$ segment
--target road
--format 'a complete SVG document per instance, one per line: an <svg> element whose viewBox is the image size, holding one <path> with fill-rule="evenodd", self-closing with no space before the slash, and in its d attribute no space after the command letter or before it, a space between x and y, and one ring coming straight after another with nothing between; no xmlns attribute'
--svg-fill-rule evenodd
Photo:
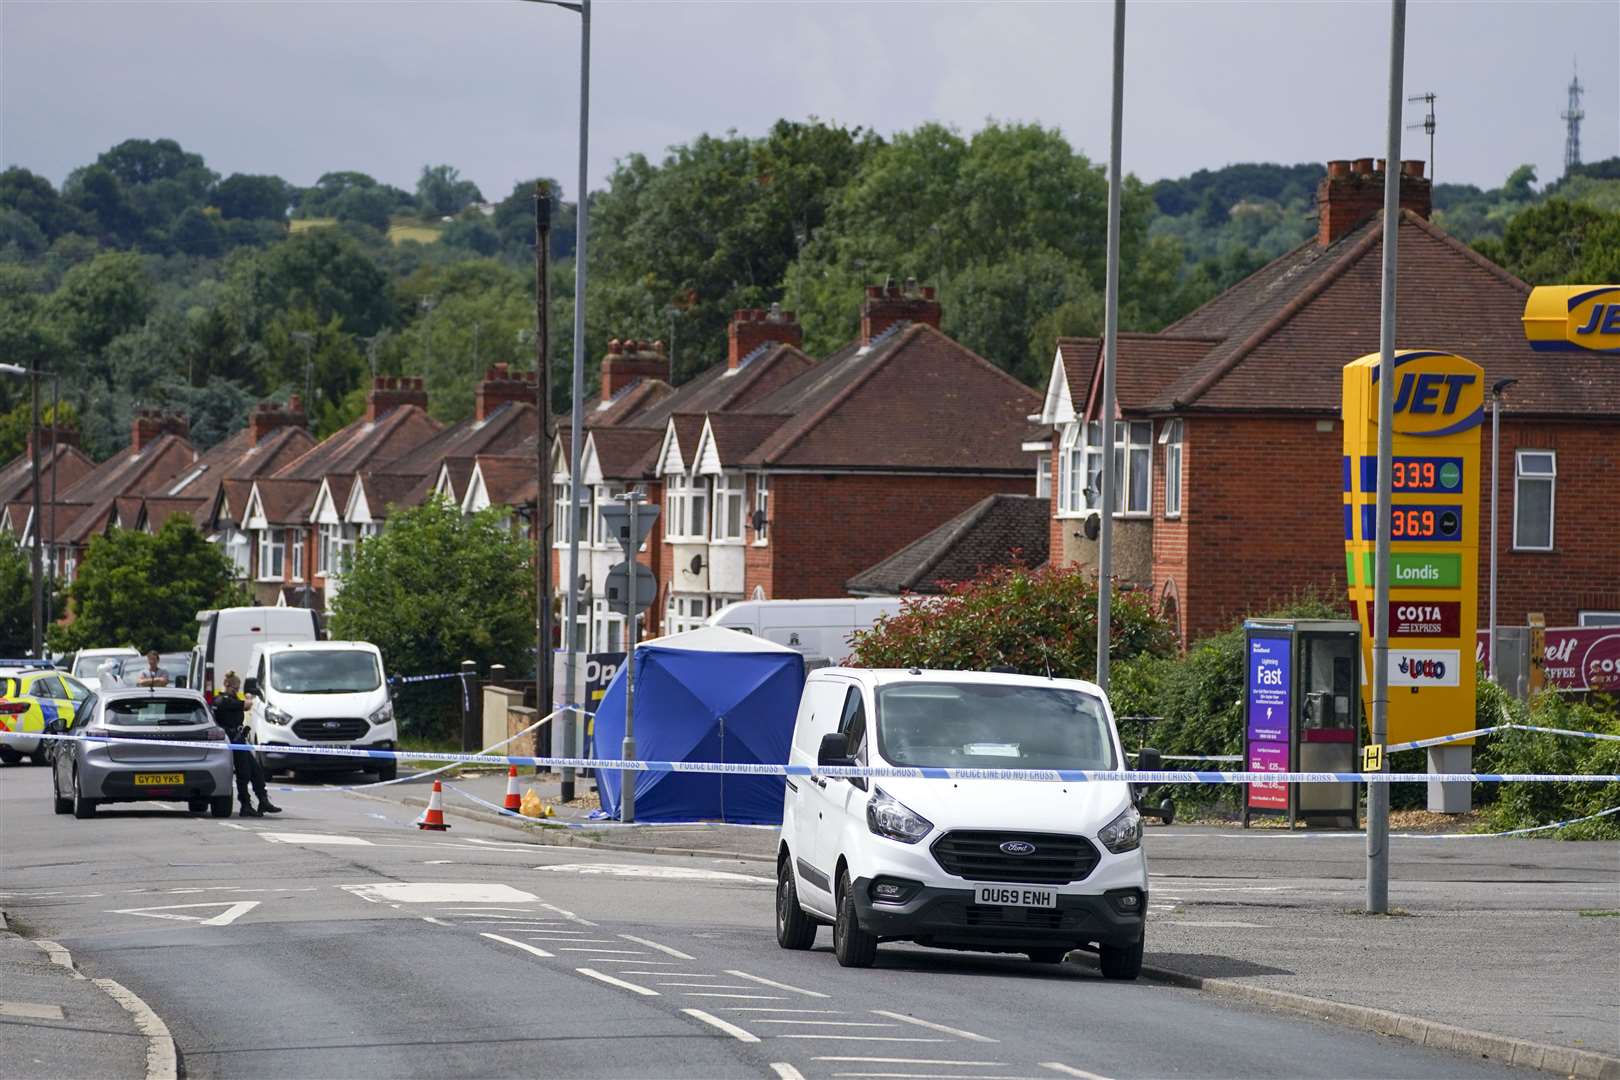
<svg viewBox="0 0 1620 1080"><path fill-rule="evenodd" d="M405 809L319 789L288 795L279 818L219 821L166 809L106 809L88 822L52 815L45 769L11 768L0 772L0 904L19 933L62 943L87 974L115 979L146 1001L173 1031L186 1077L334 1076L889 1077L1478 1077L1534 1074L1153 983L1111 984L1077 962L1044 969L1019 958L885 946L870 971L838 968L825 930L814 953L783 953L772 937L772 882L761 863L537 846L504 829L453 820L450 833L420 833Z"/></svg>

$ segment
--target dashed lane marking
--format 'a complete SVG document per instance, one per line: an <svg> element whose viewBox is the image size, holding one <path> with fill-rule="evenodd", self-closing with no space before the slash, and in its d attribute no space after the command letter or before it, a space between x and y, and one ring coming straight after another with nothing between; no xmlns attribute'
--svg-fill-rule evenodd
<svg viewBox="0 0 1620 1080"><path fill-rule="evenodd" d="M984 1043L997 1043L999 1040L960 1029L887 1010L870 1010L875 1014L931 1030L954 1035L967 1040Z"/></svg>
<svg viewBox="0 0 1620 1080"><path fill-rule="evenodd" d="M556 937L553 932L541 930L526 929L513 931L529 935L543 936L547 940L565 944L611 943L611 939L597 939L569 936ZM599 950L577 950L580 951L599 952Z"/></svg>
<svg viewBox="0 0 1620 1080"><path fill-rule="evenodd" d="M1095 1073L1056 1062L1039 1063L1041 1067L1051 1070L1065 1076L1073 1077L1079 1080L1107 1080L1107 1078Z"/></svg>
<svg viewBox="0 0 1620 1080"><path fill-rule="evenodd" d="M848 1056L816 1056L812 1060L820 1062L859 1064L883 1064L950 1065L966 1067L1005 1067L1005 1063L998 1062L949 1059L927 1059L892 1057Z"/></svg>
<svg viewBox="0 0 1620 1080"><path fill-rule="evenodd" d="M644 956L645 952L641 950L623 950L617 949L597 950L585 948L561 948L560 951L584 952L600 956L612 955L625 956Z"/></svg>
<svg viewBox="0 0 1620 1080"><path fill-rule="evenodd" d="M779 982L738 970L727 970L726 974L745 979L766 986L777 989L784 990L815 998L829 998L828 994L822 993Z"/></svg>
<svg viewBox="0 0 1620 1080"><path fill-rule="evenodd" d="M695 960L696 958L671 947L640 937L622 933L618 936L630 942L649 947L677 959L686 960Z"/></svg>
<svg viewBox="0 0 1620 1080"><path fill-rule="evenodd" d="M941 1038L922 1037L822 1034L786 1034L775 1037L783 1039L804 1040L823 1040L896 1043L942 1043L947 1041Z"/></svg>
<svg viewBox="0 0 1620 1080"><path fill-rule="evenodd" d="M702 973L690 973L643 970L620 969L620 974L656 976L666 978L695 978L712 979L718 977L712 974ZM707 986L712 986L716 984L701 984Z"/></svg>
<svg viewBox="0 0 1620 1080"><path fill-rule="evenodd" d="M600 957L605 963L620 964L630 964L646 966L673 966L675 961L660 961L641 959L628 959L608 957Z"/></svg>
<svg viewBox="0 0 1620 1080"><path fill-rule="evenodd" d="M547 909L569 921L584 926L594 927L598 924L583 918L572 912L548 903L541 902L540 906Z"/></svg>
<svg viewBox="0 0 1620 1080"><path fill-rule="evenodd" d="M536 871L592 876L597 875L630 878L695 881L734 882L758 885L775 885L774 878L692 867L649 864L604 863L564 863L535 866Z"/></svg>
<svg viewBox="0 0 1620 1080"><path fill-rule="evenodd" d="M492 933L480 933L482 937L509 945L541 958L554 958L554 954L523 942Z"/></svg>
<svg viewBox="0 0 1620 1080"><path fill-rule="evenodd" d="M805 1080L802 1073L789 1063L781 1062L774 1062L769 1065L779 1080Z"/></svg>
<svg viewBox="0 0 1620 1080"><path fill-rule="evenodd" d="M531 908L504 906L480 905L476 907L468 907L446 908L446 914L490 914L500 912L516 912L522 914L531 914Z"/></svg>
<svg viewBox="0 0 1620 1080"><path fill-rule="evenodd" d="M790 1000L785 997L778 995L765 995L730 993L704 992L689 992L684 996L690 996L720 999L757 1001L762 1000L778 1001L783 1000Z"/></svg>
<svg viewBox="0 0 1620 1080"><path fill-rule="evenodd" d="M863 1028L894 1028L899 1025L893 1023L873 1022L854 1022L850 1021L762 1018L755 1022L763 1024L794 1025L809 1026L829 1026Z"/></svg>
<svg viewBox="0 0 1620 1080"><path fill-rule="evenodd" d="M264 831L259 834L267 841L285 844L345 846L374 846L372 841L357 836L310 833L278 832Z"/></svg>
<svg viewBox="0 0 1620 1080"><path fill-rule="evenodd" d="M21 1019L65 1020L62 1006L53 1004L43 1003L0 1001L0 1017L9 1017Z"/></svg>
<svg viewBox="0 0 1620 1080"><path fill-rule="evenodd" d="M761 1041L758 1036L736 1025L702 1010L694 1008L684 1008L682 1012L744 1043L757 1043ZM778 1071L778 1076L784 1075Z"/></svg>
<svg viewBox="0 0 1620 1080"><path fill-rule="evenodd" d="M757 1013L821 1015L847 1015L841 1010L788 1008L780 1007L733 1007L723 1007L722 1011L734 1012Z"/></svg>
<svg viewBox="0 0 1620 1080"><path fill-rule="evenodd" d="M422 917L423 921L443 927L452 927L454 924L446 922L436 918L428 916Z"/></svg>
<svg viewBox="0 0 1620 1080"><path fill-rule="evenodd" d="M660 982L655 985L667 987L692 988L696 987L708 990L718 990L751 989L745 985L735 985L692 982ZM670 974L668 973L651 973L655 974Z"/></svg>
<svg viewBox="0 0 1620 1080"><path fill-rule="evenodd" d="M895 1072L834 1072L832 1077L853 1080L928 1080L1036 1080L1031 1077L1019 1077L1006 1074L952 1074L930 1073L926 1074Z"/></svg>
<svg viewBox="0 0 1620 1080"><path fill-rule="evenodd" d="M577 973L613 986L644 996L660 996L659 991L608 975L587 967L580 967L575 969Z"/></svg>
<svg viewBox="0 0 1620 1080"><path fill-rule="evenodd" d="M405 903L470 904L508 902L533 902L537 899L534 895L500 883L404 882L380 882L365 884L341 886L344 890L372 903Z"/></svg>

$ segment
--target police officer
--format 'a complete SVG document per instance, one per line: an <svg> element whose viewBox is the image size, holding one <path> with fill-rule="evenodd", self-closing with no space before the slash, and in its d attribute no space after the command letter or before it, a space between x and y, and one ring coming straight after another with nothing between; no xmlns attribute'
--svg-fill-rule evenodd
<svg viewBox="0 0 1620 1080"><path fill-rule="evenodd" d="M260 816L267 813L280 813L281 809L270 802L266 788L266 775L256 754L246 750L233 750L233 762L236 786L243 816ZM233 670L224 676L222 690L213 697L212 705L216 723L224 729L233 745L244 743L245 701L239 690L239 678ZM249 798L250 782L258 800L258 808L254 808Z"/></svg>

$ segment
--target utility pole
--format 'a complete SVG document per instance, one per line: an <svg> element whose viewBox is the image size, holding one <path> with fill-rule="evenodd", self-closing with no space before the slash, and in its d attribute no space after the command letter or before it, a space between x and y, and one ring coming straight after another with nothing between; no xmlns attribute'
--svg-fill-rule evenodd
<svg viewBox="0 0 1620 1080"><path fill-rule="evenodd" d="M40 373L35 369L28 372L31 386L32 432L31 444L32 550L32 657L37 660L43 657L44 611L44 585L42 551L41 474Z"/></svg>
<svg viewBox="0 0 1620 1080"><path fill-rule="evenodd" d="M50 421L52 434L52 445L50 469L49 525L50 544L53 548L47 571L47 586L45 594L46 625L53 621L53 598L56 567L54 548L57 539L56 530L57 479L60 462L59 444L60 432L60 374L53 363L52 381L53 387Z"/></svg>
<svg viewBox="0 0 1620 1080"><path fill-rule="evenodd" d="M549 300L549 256L552 204L547 184L537 182L535 192L536 342L536 409L537 413L536 502L532 532L536 546L536 715L546 716L553 710L552 617L552 510L551 474L548 458L553 440L550 399Z"/></svg>
<svg viewBox="0 0 1620 1080"><path fill-rule="evenodd" d="M1404 57L1406 0L1392 0L1382 249L1375 568L1374 628L1372 688L1372 744L1382 746L1388 742L1389 654L1389 589L1392 501L1393 406L1394 402L1397 264ZM1389 913L1388 850L1389 784L1377 781L1368 785L1367 861L1366 903L1369 914Z"/></svg>
<svg viewBox="0 0 1620 1080"><path fill-rule="evenodd" d="M1103 457L1098 558L1098 597L1096 683L1106 692L1108 686L1111 637L1112 520L1114 501L1118 496L1114 483L1116 387L1121 199L1122 115L1125 23L1125 0L1115 0L1114 14L1112 99L1105 286L1105 320L1103 394L1099 426L1103 443Z"/></svg>
<svg viewBox="0 0 1620 1080"><path fill-rule="evenodd" d="M639 612L638 567L635 542L627 548L626 567L627 582L625 607L626 621L625 697L625 732L622 744L622 760L635 761L637 752L634 734L634 660L638 639L637 619ZM621 775L620 820L626 824L635 822L635 795L636 771L624 770ZM643 495L631 487L622 497L628 511L629 523L629 537L638 538L638 509Z"/></svg>
<svg viewBox="0 0 1620 1080"><path fill-rule="evenodd" d="M1503 392L1519 380L1513 377L1497 381L1492 387L1492 424L1490 490L1490 538L1488 610L1488 672L1491 681L1500 686L1497 627L1498 480L1500 424L1500 414Z"/></svg>
<svg viewBox="0 0 1620 1080"><path fill-rule="evenodd" d="M306 331L295 331L290 334L291 338L302 345L305 353L306 365L305 409L307 416L313 419L314 415L312 345L316 334Z"/></svg>

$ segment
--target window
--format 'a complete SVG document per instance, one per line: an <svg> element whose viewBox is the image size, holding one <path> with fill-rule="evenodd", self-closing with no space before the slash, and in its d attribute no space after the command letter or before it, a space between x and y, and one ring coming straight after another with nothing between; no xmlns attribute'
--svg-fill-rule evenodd
<svg viewBox="0 0 1620 1080"><path fill-rule="evenodd" d="M1052 485L1051 458L1049 454L1043 453L1037 457L1037 466L1035 495L1039 498L1050 498Z"/></svg>
<svg viewBox="0 0 1620 1080"><path fill-rule="evenodd" d="M260 581L279 581L284 579L285 530L278 528L267 528L259 532L258 575Z"/></svg>
<svg viewBox="0 0 1620 1080"><path fill-rule="evenodd" d="M596 600L593 605L594 609L593 632L594 648L590 651L619 652L625 648L625 620L622 610L618 610L606 600Z"/></svg>
<svg viewBox="0 0 1620 1080"><path fill-rule="evenodd" d="M1144 515L1150 513L1151 456L1151 423L1116 421L1114 425L1114 485L1115 493L1114 512L1118 516L1121 495L1125 500L1124 515Z"/></svg>
<svg viewBox="0 0 1620 1080"><path fill-rule="evenodd" d="M582 545L591 545L593 533L593 522L597 519L595 489L593 488L588 491L582 491L576 522L576 532L572 535L577 535Z"/></svg>
<svg viewBox="0 0 1620 1080"><path fill-rule="evenodd" d="M708 596L700 594L694 595L672 594L666 607L666 631L671 634L697 629L703 625L709 614Z"/></svg>
<svg viewBox="0 0 1620 1080"><path fill-rule="evenodd" d="M1160 439L1164 447L1164 474L1165 478L1164 515L1168 518L1180 517L1181 511L1182 473L1182 421L1178 419L1167 422Z"/></svg>
<svg viewBox="0 0 1620 1080"><path fill-rule="evenodd" d="M319 547L320 569L327 578L334 578L346 573L351 564L355 542L353 527L342 524L320 525Z"/></svg>
<svg viewBox="0 0 1620 1080"><path fill-rule="evenodd" d="M291 546L291 575L293 581L304 581L305 530L301 528L290 529L292 533Z"/></svg>
<svg viewBox="0 0 1620 1080"><path fill-rule="evenodd" d="M665 514L666 538L673 540L705 540L709 534L707 490L709 485L706 479L690 477L684 474L670 474L666 480L665 501Z"/></svg>
<svg viewBox="0 0 1620 1080"><path fill-rule="evenodd" d="M754 530L754 545L761 546L767 544L769 524L769 496L768 475L761 473L756 476L753 504L753 511L751 525Z"/></svg>
<svg viewBox="0 0 1620 1080"><path fill-rule="evenodd" d="M1102 469L1103 465L1102 426L1099 421L1089 421L1085 427L1083 485L1081 493L1083 500L1083 508L1089 510L1097 510L1101 504Z"/></svg>
<svg viewBox="0 0 1620 1080"><path fill-rule="evenodd" d="M233 567L234 576L242 580L250 575L251 547L248 536L239 530L231 529L226 532L224 542L225 551Z"/></svg>
<svg viewBox="0 0 1620 1080"><path fill-rule="evenodd" d="M1579 613L1578 622L1579 627L1620 627L1620 611L1583 611Z"/></svg>
<svg viewBox="0 0 1620 1080"><path fill-rule="evenodd" d="M72 584L76 577L76 555L70 551L64 559L62 580L66 584Z"/></svg>
<svg viewBox="0 0 1620 1080"><path fill-rule="evenodd" d="M744 478L738 474L723 474L714 479L714 499L712 531L711 535L716 542L741 542L743 538L743 521L745 490Z"/></svg>
<svg viewBox="0 0 1620 1080"><path fill-rule="evenodd" d="M569 542L570 493L569 488L569 478L565 476L553 477L554 514L553 527L554 547L566 547Z"/></svg>
<svg viewBox="0 0 1620 1080"><path fill-rule="evenodd" d="M1549 551L1553 549L1554 532L1556 453L1549 450L1521 450L1516 452L1516 478L1513 545L1514 550Z"/></svg>
<svg viewBox="0 0 1620 1080"><path fill-rule="evenodd" d="M1084 454L1084 427L1077 422L1064 426L1060 443L1058 474L1058 486L1059 512L1063 514L1079 514L1087 507L1083 492L1086 474L1086 462Z"/></svg>

